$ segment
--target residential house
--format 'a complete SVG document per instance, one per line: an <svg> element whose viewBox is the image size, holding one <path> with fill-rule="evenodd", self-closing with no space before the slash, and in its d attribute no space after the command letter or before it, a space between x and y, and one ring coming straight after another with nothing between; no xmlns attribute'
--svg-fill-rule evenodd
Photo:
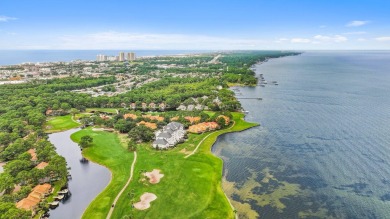
<svg viewBox="0 0 390 219"><path fill-rule="evenodd" d="M194 125L193 125L188 128L188 132L195 133L202 133L208 131L214 130L218 128L219 127L217 123L215 122L205 122Z"/></svg>
<svg viewBox="0 0 390 219"><path fill-rule="evenodd" d="M197 116L199 117L185 116L187 117L183 117L192 124L198 123L201 119L201 117Z"/></svg>
<svg viewBox="0 0 390 219"><path fill-rule="evenodd" d="M166 149L174 146L178 143L183 141L186 133L185 129L183 124L176 122L170 122L170 123L163 127L163 129L156 132L155 134L156 138L152 145L154 148L161 149Z"/></svg>
<svg viewBox="0 0 390 219"><path fill-rule="evenodd" d="M141 105L142 106L142 110L145 110L143 111L147 110L147 104L143 102Z"/></svg>
<svg viewBox="0 0 390 219"><path fill-rule="evenodd" d="M156 104L152 102L149 104L149 109L155 110L156 108Z"/></svg>
<svg viewBox="0 0 390 219"><path fill-rule="evenodd" d="M173 117L169 120L172 121L178 121L180 117L178 116L174 116L176 117Z"/></svg>
<svg viewBox="0 0 390 219"><path fill-rule="evenodd" d="M133 120L137 119L137 115L129 113L130 114L124 114L123 117L124 119L131 118Z"/></svg>
<svg viewBox="0 0 390 219"><path fill-rule="evenodd" d="M27 152L31 155L32 159L31 157L31 161L37 161L37 157L36 150L34 149L29 149Z"/></svg>
<svg viewBox="0 0 390 219"><path fill-rule="evenodd" d="M33 212L35 211L42 199L48 195L51 191L51 185L49 184L44 184L42 185L37 185L27 197L23 199L16 203L16 207L20 209L29 210Z"/></svg>
<svg viewBox="0 0 390 219"><path fill-rule="evenodd" d="M213 103L217 104L218 106L223 103L222 102L219 98L220 97L216 97L213 101Z"/></svg>
<svg viewBox="0 0 390 219"><path fill-rule="evenodd" d="M105 114L101 114L99 115L101 119L106 120L112 119L111 118L111 117Z"/></svg>
<svg viewBox="0 0 390 219"><path fill-rule="evenodd" d="M42 162L38 164L35 168L39 169L43 169L49 165L47 162Z"/></svg>
<svg viewBox="0 0 390 219"><path fill-rule="evenodd" d="M203 110L204 106L200 104L198 104L195 106L195 110Z"/></svg>
<svg viewBox="0 0 390 219"><path fill-rule="evenodd" d="M139 125L143 125L149 128L155 130L153 129L157 129L157 124L155 123L153 123L142 121L136 124L139 126Z"/></svg>
<svg viewBox="0 0 390 219"><path fill-rule="evenodd" d="M160 103L159 105L159 109L162 111L164 111L166 107L166 104L164 103Z"/></svg>
<svg viewBox="0 0 390 219"><path fill-rule="evenodd" d="M177 109L178 110L185 110L188 108L186 106L181 104Z"/></svg>
<svg viewBox="0 0 390 219"><path fill-rule="evenodd" d="M150 120L161 121L159 122L164 121L164 117L158 116L159 115L155 116L151 115L147 114L148 115L142 115L143 118L149 118Z"/></svg>
<svg viewBox="0 0 390 219"><path fill-rule="evenodd" d="M191 104L187 106L187 111L193 111L195 107L195 106Z"/></svg>
<svg viewBox="0 0 390 219"><path fill-rule="evenodd" d="M136 109L136 103L131 103L130 106L131 109L134 110Z"/></svg>
<svg viewBox="0 0 390 219"><path fill-rule="evenodd" d="M47 117L48 116L60 116L65 114L65 113L64 111L60 109L61 110L57 110L47 109L45 113Z"/></svg>

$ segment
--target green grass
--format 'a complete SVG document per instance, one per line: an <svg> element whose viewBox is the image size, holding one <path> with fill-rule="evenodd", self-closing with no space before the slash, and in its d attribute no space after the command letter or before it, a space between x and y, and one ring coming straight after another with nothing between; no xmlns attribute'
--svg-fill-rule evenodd
<svg viewBox="0 0 390 219"><path fill-rule="evenodd" d="M72 120L72 115L64 115L66 116L62 116L52 117L48 118L48 120L45 124L45 129L47 133L51 133L63 131L78 127L80 126L80 124Z"/></svg>
<svg viewBox="0 0 390 219"><path fill-rule="evenodd" d="M219 135L228 132L239 131L258 125L253 123L248 123L243 120L243 114L233 112L235 124L231 129L226 129L214 132L203 143L195 154L186 159L184 151L188 153L195 149L196 145L210 133L196 134L190 134L188 141L171 150L165 151L157 151L151 148L149 144L140 145L137 151L138 155L133 180L119 199L113 212L112 218L122 218L126 216L132 216L132 218L234 218L234 213L221 187L222 171L223 164L221 159L211 153L211 147ZM91 160L109 168L113 175L112 181L102 193L98 195L85 211L83 218L92 218L97 219L106 217L114 199L126 182L129 176L130 167L133 160L133 153L127 151L121 143L117 134L105 132L95 132L88 128L73 134L72 139L77 142L84 135L91 135L94 139L93 145L83 151L84 155ZM138 202L140 197L145 192L156 193L157 199L151 203L151 208L141 211L132 208L132 203ZM159 168L164 175L159 184L150 184L141 173Z"/></svg>
<svg viewBox="0 0 390 219"><path fill-rule="evenodd" d="M118 193L126 183L129 177L131 164L133 160L133 153L128 152L125 148L125 146L121 144L120 140L116 134L107 132L98 131L94 131L90 128L74 133L71 137L73 141L77 142L85 135L90 135L94 140L91 146L83 150L83 155L91 160L107 167L112 172L112 179L107 187L90 204L84 213L83 218L91 218L95 219L102 218L106 218L112 203Z"/></svg>
<svg viewBox="0 0 390 219"><path fill-rule="evenodd" d="M95 111L104 112L116 114L117 112L115 108L87 108L86 111L88 113L92 111Z"/></svg>

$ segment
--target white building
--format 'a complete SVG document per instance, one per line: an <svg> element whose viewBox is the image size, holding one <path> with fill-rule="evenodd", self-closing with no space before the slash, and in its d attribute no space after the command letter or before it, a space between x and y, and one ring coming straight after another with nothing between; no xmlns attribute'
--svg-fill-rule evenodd
<svg viewBox="0 0 390 219"><path fill-rule="evenodd" d="M120 52L119 55L119 61L125 61L125 53L124 52Z"/></svg>
<svg viewBox="0 0 390 219"><path fill-rule="evenodd" d="M176 122L172 122L167 125L161 130L160 130L155 133L156 139L152 144L154 148L161 149L166 149L166 148L175 146L178 143L184 140L184 137L186 132L184 129L184 125L180 123Z"/></svg>
<svg viewBox="0 0 390 219"><path fill-rule="evenodd" d="M118 61L118 56L108 56L107 59L107 61Z"/></svg>
<svg viewBox="0 0 390 219"><path fill-rule="evenodd" d="M99 54L98 56L97 54L97 58L96 61L107 61L107 56L105 55Z"/></svg>

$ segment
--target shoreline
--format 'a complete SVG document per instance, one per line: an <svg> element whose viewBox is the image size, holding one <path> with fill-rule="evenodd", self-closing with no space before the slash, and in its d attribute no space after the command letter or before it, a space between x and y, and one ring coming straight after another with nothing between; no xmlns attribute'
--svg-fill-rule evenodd
<svg viewBox="0 0 390 219"><path fill-rule="evenodd" d="M232 201L223 188L223 181L225 178L224 172L225 172L224 162L222 158L215 153L212 152L212 150L215 145L216 141L211 145L210 149L211 153L216 157L220 159L222 163L221 184L221 188L226 198L234 213L235 217L235 219L238 219L239 217L238 212L232 203ZM266 60L257 62L250 67L251 70L257 74L255 67L258 65L260 65L269 61L268 57ZM254 87L257 85L251 85L253 86L247 85L246 85L235 83L237 84L231 84L229 85L229 89L233 87ZM260 124L256 123L254 123L258 125L255 125L239 131L235 131L233 132L232 133L237 132L241 132L249 129L255 127L260 126ZM223 133L217 136L217 138L222 135L225 134L231 133L231 132L225 132L227 133ZM242 119L246 122L249 123L249 122L245 120L245 113ZM237 94L234 94L235 98L241 103L237 97ZM242 110L244 111L243 107ZM234 126L230 127L233 128L233 127Z"/></svg>
<svg viewBox="0 0 390 219"><path fill-rule="evenodd" d="M241 113L237 113L237 114L242 116L238 118L248 126L241 128L237 128L237 130L234 130L237 124L237 122L236 122L229 128L224 130L226 131L222 133L218 133L214 138L211 144L207 146L209 148L209 152L216 158L220 160L220 165L221 163L220 170L221 168L219 183L219 187L221 190L234 213L236 219L238 218L238 214L237 214L236 210L227 194L224 190L222 185L224 177L224 163L223 159L216 154L212 152L212 148L214 147L216 142L220 136L231 133L237 133L242 132L255 127L260 126L260 124L246 121L245 118L245 114ZM211 134L215 134L217 132L215 132Z"/></svg>
<svg viewBox="0 0 390 219"><path fill-rule="evenodd" d="M216 154L212 152L212 148L213 148L217 140L217 139L215 141L210 148L210 152L216 157L221 160L222 165L221 180L220 179L221 184L221 186L220 184L223 193L232 209L235 215L235 219L238 219L238 215L236 209L232 203L229 196L227 194L224 190L222 184L223 186L223 181L225 177L224 174L225 170L224 167L224 163L223 159ZM239 133L255 127L260 126L260 124L256 123L252 123L256 125L254 125L250 127L245 128L245 129L229 132L223 133L217 136L217 138L223 135L225 134L234 133ZM244 121L248 123L250 123L245 120ZM233 128L232 126L231 128Z"/></svg>

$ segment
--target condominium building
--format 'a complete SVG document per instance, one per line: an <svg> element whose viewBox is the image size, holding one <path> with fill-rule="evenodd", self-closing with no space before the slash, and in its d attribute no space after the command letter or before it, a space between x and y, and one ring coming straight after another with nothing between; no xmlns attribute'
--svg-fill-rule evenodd
<svg viewBox="0 0 390 219"><path fill-rule="evenodd" d="M125 61L125 53L124 52L120 52L119 55L119 61Z"/></svg>
<svg viewBox="0 0 390 219"><path fill-rule="evenodd" d="M134 61L136 57L135 58L135 53L134 52L130 52L128 53L127 54L127 60L130 61Z"/></svg>
<svg viewBox="0 0 390 219"><path fill-rule="evenodd" d="M101 61L125 61L125 53L120 51L119 56L109 56L100 54L96 56L96 61L100 62ZM135 59L135 53L131 52L129 54L128 52L126 57L128 61L134 61Z"/></svg>
<svg viewBox="0 0 390 219"><path fill-rule="evenodd" d="M105 55L98 54L100 55L97 55L96 61L107 61L107 56Z"/></svg>

